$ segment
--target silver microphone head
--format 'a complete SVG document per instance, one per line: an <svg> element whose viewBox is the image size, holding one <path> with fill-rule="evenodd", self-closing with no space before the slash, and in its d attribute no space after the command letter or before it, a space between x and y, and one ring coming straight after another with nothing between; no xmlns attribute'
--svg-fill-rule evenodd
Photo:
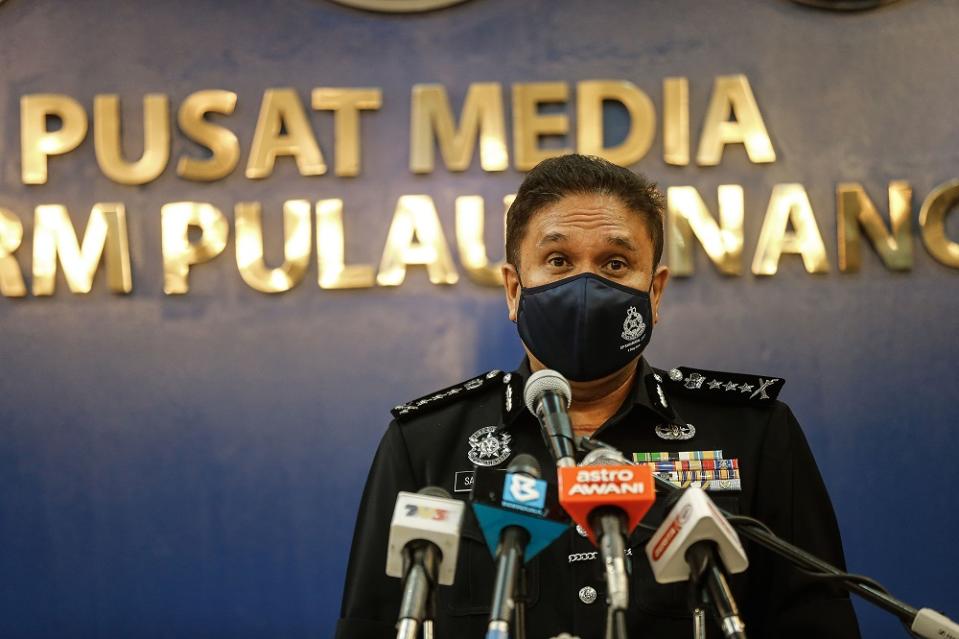
<svg viewBox="0 0 959 639"><path fill-rule="evenodd" d="M571 389L569 383L564 376L554 370L544 369L532 374L528 379L525 386L524 397L526 405L532 414L536 414L539 400L545 392L552 391L564 398L567 408L571 401Z"/></svg>
<svg viewBox="0 0 959 639"><path fill-rule="evenodd" d="M579 465L584 466L621 465L632 465L632 462L628 461L620 451L612 448L599 448L588 452Z"/></svg>
<svg viewBox="0 0 959 639"><path fill-rule="evenodd" d="M539 462L531 454L523 453L516 456L509 465L507 471L513 473L522 473L534 478L538 479L542 478L542 474Z"/></svg>
<svg viewBox="0 0 959 639"><path fill-rule="evenodd" d="M418 491L417 490L418 494L435 497L448 499L452 498L450 494L445 490L439 487L435 486L426 486Z"/></svg>

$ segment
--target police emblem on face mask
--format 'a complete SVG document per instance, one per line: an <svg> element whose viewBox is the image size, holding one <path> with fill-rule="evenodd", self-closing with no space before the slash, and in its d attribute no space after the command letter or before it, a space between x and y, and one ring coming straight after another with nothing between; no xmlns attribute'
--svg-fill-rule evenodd
<svg viewBox="0 0 959 639"><path fill-rule="evenodd" d="M627 311L627 315L623 325L623 331L621 335L625 341L630 342L640 339L645 332L646 326L640 314L634 306L630 306Z"/></svg>
<svg viewBox="0 0 959 639"><path fill-rule="evenodd" d="M476 465L488 467L498 465L507 459L511 453L509 445L511 438L509 434L504 432L497 435L495 426L481 428L468 438L471 449L468 453L468 460Z"/></svg>

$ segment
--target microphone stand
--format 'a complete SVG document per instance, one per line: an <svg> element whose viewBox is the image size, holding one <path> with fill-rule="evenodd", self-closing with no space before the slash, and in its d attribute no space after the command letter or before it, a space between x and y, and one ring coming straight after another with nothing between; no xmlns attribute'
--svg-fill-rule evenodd
<svg viewBox="0 0 959 639"><path fill-rule="evenodd" d="M435 639L434 626L434 622L436 614L436 591L434 588L429 598L422 628L423 630L423 639Z"/></svg>
<svg viewBox="0 0 959 639"><path fill-rule="evenodd" d="M628 639L625 610L607 606L607 614L605 639Z"/></svg>
<svg viewBox="0 0 959 639"><path fill-rule="evenodd" d="M437 574L440 555L438 548L431 543L426 542L411 549L404 559L408 565L400 613L400 620L397 626L397 639L417 639L421 623L424 617L431 619L431 603L435 595L433 585L429 576ZM428 631L432 634L432 620ZM426 632L425 622L422 629Z"/></svg>
<svg viewBox="0 0 959 639"><path fill-rule="evenodd" d="M526 639L526 614L527 592L527 573L525 565L520 570L517 579L516 591L514 597L514 605L512 625L513 634L511 639Z"/></svg>

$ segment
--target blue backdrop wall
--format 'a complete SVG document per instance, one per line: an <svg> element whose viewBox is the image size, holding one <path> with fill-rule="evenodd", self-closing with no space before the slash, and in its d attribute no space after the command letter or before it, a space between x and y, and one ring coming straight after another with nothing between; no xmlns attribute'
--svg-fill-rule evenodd
<svg viewBox="0 0 959 639"><path fill-rule="evenodd" d="M462 279L449 288L430 284L423 269L413 267L402 287L328 292L316 287L316 263L300 287L277 297L254 292L237 275L232 238L224 254L193 272L188 296L163 295L159 211L166 201L209 201L227 213L241 200L263 201L268 261L281 260L281 202L292 198L343 197L349 260L377 263L398 196L416 192L433 196L451 245L457 195L482 194L492 208L521 181L520 172L446 171L415 177L408 169L410 87L417 82L442 82L457 110L471 81L519 82L611 78L633 81L651 96L661 115L663 77L688 76L694 148L714 77L739 72L749 78L779 156L773 165L749 164L741 146L728 148L719 167L670 167L662 161L662 135L637 167L665 185L696 185L715 212L715 186L734 182L745 187L746 256L751 257L773 184L803 182L823 233L832 267L827 275L809 276L796 256L785 256L775 277L722 277L700 253L694 277L672 281L649 357L657 366L689 365L786 377L784 394L806 429L837 508L851 570L875 576L901 598L959 615L955 448L958 273L931 258L916 235L913 271L892 274L869 249L857 275L836 270L835 186L842 181L860 181L884 212L887 181L902 178L912 183L914 223L920 202L935 186L958 176L959 144L956 123L959 8L953 2L905 0L875 12L838 15L775 0L674 0L668 3L476 0L443 11L405 16L365 13L320 0L7 2L0 3L0 204L23 218L27 238L16 259L28 274L33 210L37 204L66 203L79 229L94 202L123 201L128 212L135 289L128 297L110 294L101 273L89 295L72 295L61 279L52 298L0 299L0 637L330 637L335 624L357 501L391 406L487 369L513 367L522 353L499 292ZM139 103L144 93L166 92L175 106L197 89L226 88L239 94L236 113L220 121L238 133L246 157L264 89L295 86L305 103L313 86L376 86L383 90L383 108L363 116L363 170L357 178L301 177L288 157L267 180L247 180L239 168L225 180L204 185L179 179L171 166L158 180L139 187L117 185L101 175L90 136L72 154L52 160L48 184L28 187L20 182L19 97L29 93L65 93L90 108L97 93L118 93L125 104L124 134L133 158L142 139ZM902 636L897 623L859 605L866 638ZM334 139L331 113L309 115L328 159ZM172 157L199 150L175 133ZM490 215L487 241L501 237L502 221ZM959 214L952 214L946 231L959 239ZM611 140L625 126L613 117Z"/></svg>

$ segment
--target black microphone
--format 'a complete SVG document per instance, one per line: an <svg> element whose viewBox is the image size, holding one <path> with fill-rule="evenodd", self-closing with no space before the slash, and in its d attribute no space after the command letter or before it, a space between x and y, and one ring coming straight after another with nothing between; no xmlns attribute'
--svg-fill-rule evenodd
<svg viewBox="0 0 959 639"><path fill-rule="evenodd" d="M526 383L524 393L525 402L529 410L539 418L545 443L559 467L575 466L575 449L571 422L567 410L571 400L571 389L568 381L559 373L550 369L543 369L530 376Z"/></svg>
<svg viewBox="0 0 959 639"><path fill-rule="evenodd" d="M389 576L400 577L403 581L403 592L397 625L397 639L415 639L421 626L425 628L430 620L426 618L430 601L437 583L448 585L453 582L461 528L465 505L462 501L452 499L444 489L432 486L421 489L418 493L399 492L390 529L386 571Z"/></svg>
<svg viewBox="0 0 959 639"><path fill-rule="evenodd" d="M562 516L556 497L548 494L548 484L541 478L541 469L536 459L528 454L520 454L513 459L505 473L476 472L471 500L478 522L489 547L494 554L497 568L486 639L507 639L510 635L511 616L516 613L513 636L523 636L524 610L521 597L517 591L522 579L523 564L554 541L568 529L568 521Z"/></svg>
<svg viewBox="0 0 959 639"><path fill-rule="evenodd" d="M684 555L690 569L690 581L701 594L702 600L707 603L715 616L725 637L729 639L746 639L745 628L736 603L721 565L717 558L715 543L702 541L691 546Z"/></svg>

